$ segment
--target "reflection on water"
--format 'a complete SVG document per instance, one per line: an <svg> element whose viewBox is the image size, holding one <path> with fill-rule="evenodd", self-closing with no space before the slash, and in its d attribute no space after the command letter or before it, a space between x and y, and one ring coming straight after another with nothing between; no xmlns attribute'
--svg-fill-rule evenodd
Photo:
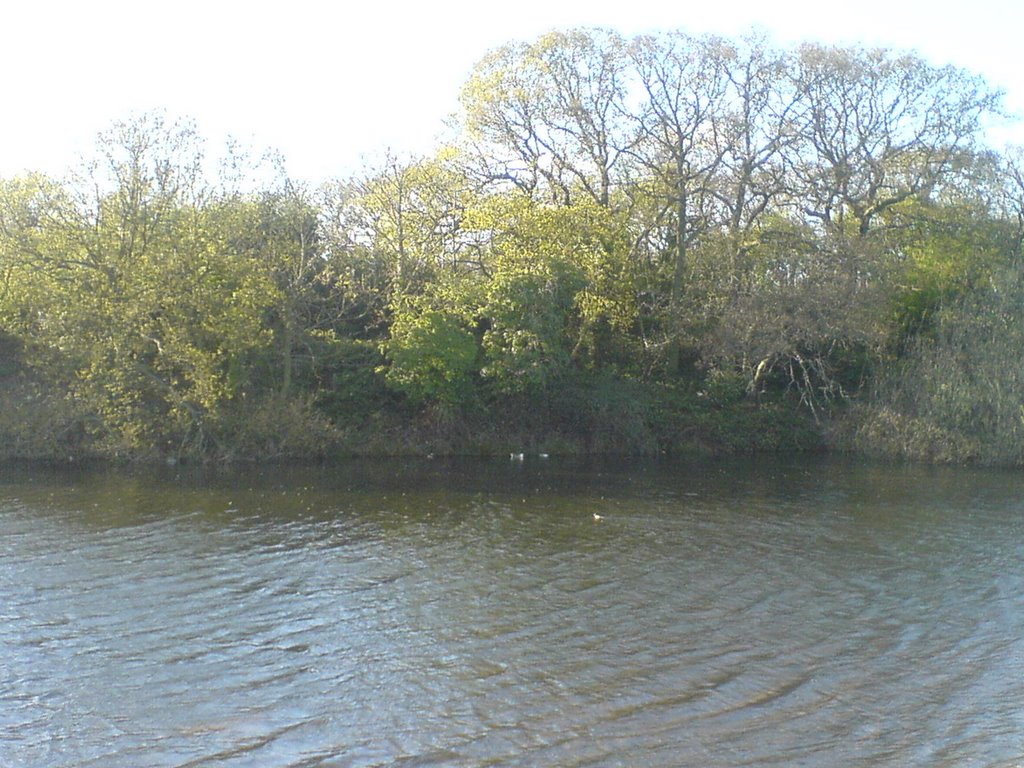
<svg viewBox="0 0 1024 768"><path fill-rule="evenodd" d="M363 462L335 468L208 473L182 469L148 473L0 469L0 766L61 766L694 765L1014 765L1024 759L1024 523L1024 483L1016 473L875 467L803 460L684 464L528 460L524 462Z"/></svg>

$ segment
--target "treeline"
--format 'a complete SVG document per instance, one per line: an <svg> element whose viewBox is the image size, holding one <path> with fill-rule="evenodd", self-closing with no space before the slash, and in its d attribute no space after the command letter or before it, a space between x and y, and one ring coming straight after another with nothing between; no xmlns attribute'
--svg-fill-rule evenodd
<svg viewBox="0 0 1024 768"><path fill-rule="evenodd" d="M100 137L94 158L62 180L31 175L0 181L0 453L10 457L106 456L211 459L323 456L344 452L423 452L755 450L831 446L935 460L1024 463L1024 282L1024 152L986 148L982 131L1001 111L999 94L970 73L890 51L808 45L784 51L759 38L732 41L675 32L625 39L612 31L561 31L493 51L477 65L463 89L455 139L430 158L387 160L355 177L314 189L287 177L279 163L249 160L232 152L214 173L194 127L150 114L117 124Z"/></svg>

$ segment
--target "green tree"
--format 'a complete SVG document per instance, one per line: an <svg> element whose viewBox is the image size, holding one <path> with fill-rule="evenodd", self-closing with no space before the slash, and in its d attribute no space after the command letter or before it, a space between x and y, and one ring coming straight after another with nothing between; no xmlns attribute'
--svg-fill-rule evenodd
<svg viewBox="0 0 1024 768"><path fill-rule="evenodd" d="M462 214L475 197L475 186L459 169L453 150L443 150L434 158L405 163L389 156L382 168L356 183L356 196L342 219L347 227L348 241L366 244L384 273L383 292L387 303L418 293L441 272L459 270L474 261L471 245L460 236Z"/></svg>
<svg viewBox="0 0 1024 768"><path fill-rule="evenodd" d="M539 204L522 195L495 196L476 208L467 219L467 226L491 233L489 266L478 314L486 326L482 339L486 362L482 373L508 392L541 391L564 376L569 367L582 368L612 363L617 356L614 350L626 347L636 321L635 279L629 260L628 232L614 211L586 199L568 207Z"/></svg>
<svg viewBox="0 0 1024 768"><path fill-rule="evenodd" d="M389 384L407 395L416 403L434 404L450 410L472 400L472 379L478 371L478 343L472 332L454 312L428 306L427 302L413 300L396 309L386 349L389 363L385 377Z"/></svg>
<svg viewBox="0 0 1024 768"><path fill-rule="evenodd" d="M85 426L106 450L137 453L155 449L180 453L204 452L217 434L216 423L222 404L234 394L231 375L251 348L265 339L261 323L269 286L232 255L210 225L205 186L201 177L201 143L191 126L167 123L160 115L145 115L131 122L119 123L99 138L97 157L63 185L32 182L31 217L20 217L20 227L5 226L5 261L18 276L21 288L9 294L5 310L14 331L33 342L31 361L55 387L62 387L87 417ZM7 206L4 221L18 220Z"/></svg>

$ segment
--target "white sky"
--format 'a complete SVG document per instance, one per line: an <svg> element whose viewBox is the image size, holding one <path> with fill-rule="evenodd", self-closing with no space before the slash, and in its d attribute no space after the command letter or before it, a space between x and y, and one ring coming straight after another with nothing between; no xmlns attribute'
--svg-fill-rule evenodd
<svg viewBox="0 0 1024 768"><path fill-rule="evenodd" d="M292 176L313 182L354 172L389 148L400 153L430 152L444 128L443 119L456 109L458 94L474 63L489 50L513 39L530 40L556 27L607 26L626 34L673 28L737 37L756 27L784 45L809 40L913 49L937 65L951 63L976 73L1007 92L1007 107L1024 116L1024 3L1019 0L861 0L852 3L833 0L547 0L464 1L304 0L268 3L251 0L8 0L0 16L0 177L32 169L58 175L92 146L96 133L116 120L147 109L164 108L172 117L193 117L214 152L229 134L257 150L273 148L283 153ZM1002 129L995 139L1024 144L1024 123Z"/></svg>

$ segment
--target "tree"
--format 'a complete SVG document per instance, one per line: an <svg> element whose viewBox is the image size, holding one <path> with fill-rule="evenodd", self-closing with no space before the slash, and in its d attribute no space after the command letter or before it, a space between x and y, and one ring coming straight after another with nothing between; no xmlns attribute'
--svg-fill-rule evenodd
<svg viewBox="0 0 1024 768"><path fill-rule="evenodd" d="M1002 180L999 197L999 205L1002 215L1012 222L1014 237L1013 254L1017 265L1024 267L1024 147L1016 146L1008 148L1003 157L1000 176Z"/></svg>
<svg viewBox="0 0 1024 768"><path fill-rule="evenodd" d="M417 404L425 403L451 409L470 402L472 378L478 371L478 346L473 334L460 317L449 309L435 308L423 300L411 300L396 309L386 349L389 363L385 377L390 385L406 394Z"/></svg>
<svg viewBox="0 0 1024 768"><path fill-rule="evenodd" d="M385 284L381 286L388 301L393 302L404 296L418 293L439 271L462 269L467 259L472 263L471 246L460 235L462 213L475 197L474 185L458 170L451 151L443 151L435 158L403 163L392 157L387 158L382 168L357 183L356 194L348 220L351 240L367 245L386 272Z"/></svg>
<svg viewBox="0 0 1024 768"><path fill-rule="evenodd" d="M778 214L791 185L787 170L787 156L799 139L796 129L803 109L798 92L786 75L793 62L789 54L771 49L762 38L750 38L722 54L729 87L716 134L724 154L711 192L722 211L718 217L729 239L730 277L734 291L739 289L747 267L742 261L746 253L758 240L758 231L769 216Z"/></svg>
<svg viewBox="0 0 1024 768"><path fill-rule="evenodd" d="M276 290L267 297L273 307L268 321L278 352L273 378L278 381L277 396L282 401L290 398L297 359L301 353L308 359L313 357L313 334L331 329L337 318L336 283L321 242L319 207L311 192L282 174L274 184L258 192L245 195L235 194L217 203L219 221L224 227L223 236L237 257Z"/></svg>
<svg viewBox="0 0 1024 768"><path fill-rule="evenodd" d="M998 110L1000 97L980 79L952 66L936 67L911 54L898 55L885 50L840 49L808 44L799 49L793 78L804 105L800 131L801 143L791 165L799 184L795 206L834 235L867 236L881 213L913 196L927 196L932 188L957 171L958 160L973 148L980 135L983 119Z"/></svg>
<svg viewBox="0 0 1024 768"><path fill-rule="evenodd" d="M204 452L216 437L218 417L236 386L234 378L249 351L265 339L261 322L269 293L267 283L237 260L211 224L208 190L201 177L202 152L199 140L191 126L168 123L157 114L118 124L99 138L96 157L64 184L33 182L29 217L22 216L15 227L6 226L5 257L21 283L9 298L6 314L20 337L33 340L32 364L81 407L87 429L111 452L159 449L176 453ZM4 222L12 222L11 206L5 206Z"/></svg>
<svg viewBox="0 0 1024 768"><path fill-rule="evenodd" d="M1011 269L980 285L966 295L949 300L938 309L932 331L913 339L904 357L892 363L881 376L869 406L857 413L852 444L867 453L895 454L918 460L1020 465L1024 460L1024 376L1019 353L1024 346L1024 328L1020 308L1024 302L1024 286L1019 269Z"/></svg>
<svg viewBox="0 0 1024 768"><path fill-rule="evenodd" d="M532 44L509 44L491 53L478 64L462 92L465 131L482 153L483 167L480 176L489 181L509 181L526 194L541 194L546 201L567 205L582 195L605 207L611 203L612 190L622 173L629 142L628 111L624 104L629 89L627 65L623 41L616 33L593 28L545 34Z"/></svg>
<svg viewBox="0 0 1024 768"><path fill-rule="evenodd" d="M695 39L681 33L671 33L660 37L648 36L637 38L630 47L630 57L645 95L644 107L632 117L638 139L631 153L652 181L655 197L660 203L654 217L654 226L668 225L665 244L670 255L670 280L668 304L668 340L667 369L671 372L678 370L684 329L685 294L690 252L700 236L711 227L710 208L713 200L714 178L724 161L725 150L720 139L722 108L730 84L725 64L729 52L723 41L713 38Z"/></svg>
<svg viewBox="0 0 1024 768"><path fill-rule="evenodd" d="M867 382L870 360L875 359L887 338L891 285L883 276L884 258L873 244L816 237L808 226L784 221L770 222L748 254L752 267L748 286L728 299L711 331L702 339L704 359L716 370L741 371L750 392L759 398L766 393L794 392L818 420L834 402L843 399Z"/></svg>

